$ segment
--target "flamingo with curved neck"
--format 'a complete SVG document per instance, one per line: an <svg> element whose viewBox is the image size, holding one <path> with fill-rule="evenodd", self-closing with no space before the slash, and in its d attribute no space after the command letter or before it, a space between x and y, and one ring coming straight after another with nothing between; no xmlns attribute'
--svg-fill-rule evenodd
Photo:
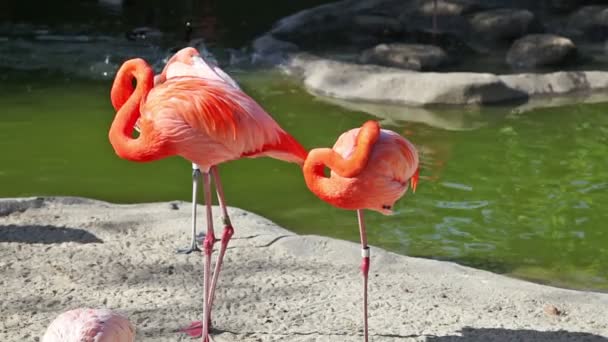
<svg viewBox="0 0 608 342"><path fill-rule="evenodd" d="M187 76L199 77L208 80L214 80L224 82L238 89L238 84L227 74L216 65L204 59L195 48L189 47L185 47L174 54L167 62L161 73L154 77L154 86L161 84L174 77ZM200 166L194 163L192 165L192 185L191 234L190 243L187 248L181 248L176 251L179 253L187 254L200 251L197 242L197 230L196 225L197 217L198 187L201 177ZM121 88L116 88L116 92L112 92L111 97L112 103L116 111L117 111L125 104L129 97L135 90L130 82L126 78ZM218 188L217 195L220 202L224 202L222 189ZM135 130L139 131L139 121L135 125ZM214 173L214 177L219 177L219 174Z"/></svg>
<svg viewBox="0 0 608 342"><path fill-rule="evenodd" d="M211 79L197 75L193 76L179 72L171 76L169 71L181 70L166 67L168 77L161 79L155 87L152 69L142 59L134 59L123 63L117 74L111 92L111 98L117 113L109 133L109 139L115 151L121 158L141 162L151 161L175 155L180 156L199 166L202 173L207 215L207 230L203 244L204 261L204 287L202 333L203 341L207 341L213 297L224 255L234 231L229 218L217 167L221 163L242 158L253 158L266 156L302 165L308 152L290 135L281 128L256 102L237 87L223 79ZM211 281L211 256L215 239L211 206L211 176L213 176L223 216L224 230L213 276ZM191 50L185 50L195 62L200 57ZM137 124L140 134L136 139L132 136ZM137 83L134 90L132 85L134 79Z"/></svg>
<svg viewBox="0 0 608 342"><path fill-rule="evenodd" d="M362 263L361 267L364 281L363 287L364 323L364 340L368 342L368 297L367 290L370 261L363 210L367 209L390 215L395 202L406 193L409 181L414 192L418 181L419 160L417 151L413 144L393 131L380 129L380 125L375 121L368 121L360 129L354 129L342 134L332 148L318 148L310 151L303 167L303 173L307 186L316 196L335 207L357 211L362 251ZM324 171L327 166L331 171L329 178Z"/></svg>
<svg viewBox="0 0 608 342"><path fill-rule="evenodd" d="M171 152L159 133L154 130L149 121L140 122L139 129L141 133L139 137L134 138L133 133L140 116L140 105L142 101L153 87L153 72L150 66L141 59L133 59L124 63L118 72L111 93L111 99L115 108L119 108L109 131L109 139L117 155L125 159L142 162L155 160L169 156ZM137 86L133 89L132 83L135 79Z"/></svg>

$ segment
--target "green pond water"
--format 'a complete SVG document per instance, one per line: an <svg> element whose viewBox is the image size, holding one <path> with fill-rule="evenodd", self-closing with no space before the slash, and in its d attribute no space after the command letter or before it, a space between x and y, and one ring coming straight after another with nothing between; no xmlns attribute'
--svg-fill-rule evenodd
<svg viewBox="0 0 608 342"><path fill-rule="evenodd" d="M380 119L384 127L405 135L420 149L422 168L417 194L408 193L397 205L394 217L369 212L366 216L370 243L402 254L446 260L553 285L602 291L608 290L608 235L606 226L608 199L608 103L568 105L519 113L507 107L426 109L383 107L323 100L307 94L296 81L276 72L235 67L227 69L280 124L307 147L331 146L341 132L361 125L366 119ZM136 56L152 59L157 68L169 47L183 45L183 22L194 21L194 36L203 36L207 46L224 62L249 53L234 51L271 27L274 21L294 11L328 1L251 2L227 1L88 1L60 0L33 8L24 1L8 0L0 4L0 197L51 195L83 196L121 203L191 200L191 164L177 157L142 165L117 158L106 137L114 113L109 100L111 71L125 58ZM315 197L306 189L299 167L271 159L244 159L220 166L228 203L264 216L300 234L317 234L358 241L356 214L331 207ZM160 41L126 41L124 33L138 26L160 27L164 34ZM189 227L174 227L184 231L184 245ZM380 118L363 113L379 113Z"/></svg>
<svg viewBox="0 0 608 342"><path fill-rule="evenodd" d="M435 125L402 120L383 121L384 127L401 133L417 145L423 158L418 193L406 195L396 206L396 216L367 213L370 243L402 254L447 260L514 276L560 286L608 291L608 232L606 228L608 197L608 104L579 104L506 115L509 110L494 108L474 112L475 128L464 130L448 130ZM110 81L86 81L49 73L3 72L0 88L0 197L47 195L75 195L122 203L177 200L190 200L191 164L177 157L157 162L141 164L125 161L115 156L107 138L107 132L114 114L109 101ZM355 213L333 208L314 197L307 189L297 166L270 159L247 159L224 164L220 168L229 205L239 207L262 215L293 231L303 234L317 234L358 241L358 232ZM244 89L275 117L277 121L307 147L331 146L341 132L360 125L363 121L374 117L324 102L308 94L294 81L275 72L252 71L233 73ZM448 119L467 109L435 111L436 116ZM184 230L184 238L189 227L174 227Z"/></svg>

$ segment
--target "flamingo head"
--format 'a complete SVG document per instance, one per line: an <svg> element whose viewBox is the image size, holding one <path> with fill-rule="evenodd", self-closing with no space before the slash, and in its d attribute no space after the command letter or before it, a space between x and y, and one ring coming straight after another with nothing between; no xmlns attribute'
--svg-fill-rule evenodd
<svg viewBox="0 0 608 342"><path fill-rule="evenodd" d="M155 85L162 83L171 78L184 76L191 77L199 77L208 80L220 81L238 89L238 84L215 64L211 61L207 61L199 52L198 50L192 47L187 47L180 50L171 57L160 75L155 78Z"/></svg>

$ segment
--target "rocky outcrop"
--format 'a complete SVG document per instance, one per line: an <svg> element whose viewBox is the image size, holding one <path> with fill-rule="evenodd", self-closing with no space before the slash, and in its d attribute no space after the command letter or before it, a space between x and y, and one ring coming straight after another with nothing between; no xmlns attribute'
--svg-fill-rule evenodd
<svg viewBox="0 0 608 342"><path fill-rule="evenodd" d="M447 63L448 59L447 54L439 47L430 45L410 44L381 44L373 48L367 50L362 53L359 59L360 62L366 64L375 64L385 66L418 71L423 70L435 70L442 65Z"/></svg>
<svg viewBox="0 0 608 342"><path fill-rule="evenodd" d="M507 53L506 60L508 64L517 69L522 69L533 68L541 66L557 66L564 65L574 60L576 56L576 47L570 39L550 34L537 34L526 36L515 41Z"/></svg>
<svg viewBox="0 0 608 342"><path fill-rule="evenodd" d="M535 19L534 15L531 11L523 9L495 9L474 14L470 19L470 24L472 33L485 40L508 40L519 37L531 31Z"/></svg>
<svg viewBox="0 0 608 342"><path fill-rule="evenodd" d="M529 73L510 75L498 75L487 73L452 72L448 73L421 72L335 61L318 58L304 53L291 57L287 70L301 77L310 93L338 99L374 103L388 103L421 106L433 104L449 104L453 105L497 103L507 101L527 101L531 98L538 97L563 96L571 93L590 92L608 89L608 72L600 71L586 71L559 72L544 74Z"/></svg>
<svg viewBox="0 0 608 342"><path fill-rule="evenodd" d="M253 41L252 45L253 51L252 59L255 64L262 63L278 64L284 61L288 53L297 51L298 47L293 43L279 40L269 34L260 37Z"/></svg>
<svg viewBox="0 0 608 342"><path fill-rule="evenodd" d="M598 41L602 41L608 38L608 6L584 6L570 16L568 24L568 28L575 33L587 39Z"/></svg>
<svg viewBox="0 0 608 342"><path fill-rule="evenodd" d="M373 21L369 18L362 18L361 16L375 15L386 16L385 13L402 13L403 1L393 0L373 0L369 1L349 0L344 0L323 5L302 11L282 19L276 23L269 33L278 39L292 42L302 47L314 48L320 46L335 44L336 41L356 42L358 37L353 37L353 32L361 32L360 28L371 27L371 31L364 32L364 36L371 35L375 32L385 33L385 28L390 28L391 24L381 23L377 19ZM358 26L359 30L353 30L353 25ZM378 25L383 26L379 31Z"/></svg>
<svg viewBox="0 0 608 342"><path fill-rule="evenodd" d="M305 86L313 93L349 100L388 103L397 103L411 105L493 103L522 98L526 98L526 94L509 88L497 77L493 74L471 73L448 73L416 72L376 66L362 65L316 58L308 55L299 55L291 59L289 68L298 71L303 78Z"/></svg>
<svg viewBox="0 0 608 342"><path fill-rule="evenodd" d="M287 48L277 44L282 51L300 51L287 59L287 70L301 69L305 86L312 92L337 99L417 105L436 104L492 103L519 99L525 101L534 96L552 96L587 90L604 89L605 85L591 73L567 72L560 74L560 68L581 69L580 63L594 61L594 69L603 62L608 70L608 58L603 58L605 47L592 41L604 41L608 36L608 6L595 5L601 0L556 0L538 1L516 0L343 0L305 10L280 20L267 34L275 40L291 43ZM530 71L551 73L534 76L527 74L498 76L487 71Z"/></svg>

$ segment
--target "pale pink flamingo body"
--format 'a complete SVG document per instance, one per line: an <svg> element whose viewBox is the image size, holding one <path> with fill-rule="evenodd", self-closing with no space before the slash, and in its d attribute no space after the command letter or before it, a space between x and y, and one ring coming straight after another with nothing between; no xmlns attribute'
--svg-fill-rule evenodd
<svg viewBox="0 0 608 342"><path fill-rule="evenodd" d="M98 309L78 308L61 314L50 324L40 342L133 342L135 339L135 328L126 317L107 309Z"/></svg>

